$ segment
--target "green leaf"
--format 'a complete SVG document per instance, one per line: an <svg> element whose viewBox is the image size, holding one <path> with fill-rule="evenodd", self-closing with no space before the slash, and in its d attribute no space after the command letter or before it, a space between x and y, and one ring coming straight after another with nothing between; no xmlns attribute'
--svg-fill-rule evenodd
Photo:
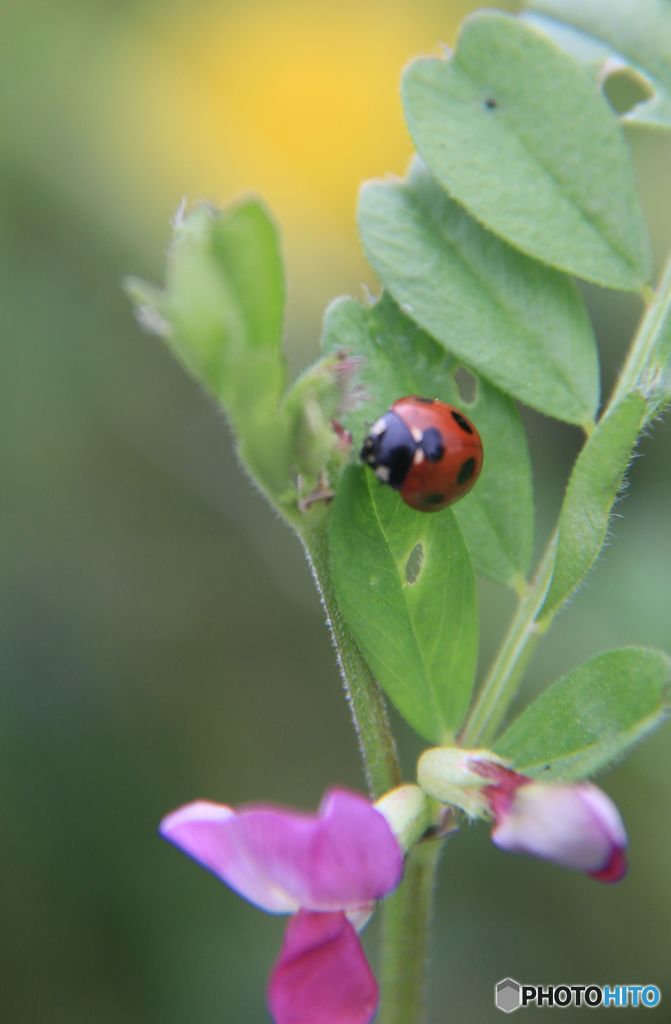
<svg viewBox="0 0 671 1024"><path fill-rule="evenodd" d="M451 194L490 229L535 258L600 285L637 291L650 276L649 246L630 157L616 116L584 69L539 32L514 17L491 13L473 16L465 22L452 60L421 59L410 66L403 79L403 99L411 135L426 164Z"/></svg>
<svg viewBox="0 0 671 1024"><path fill-rule="evenodd" d="M659 415L671 402L671 259L668 259L659 282L649 304L637 333L640 354L628 373L619 382L618 387L624 393L637 385L648 400L647 423Z"/></svg>
<svg viewBox="0 0 671 1024"><path fill-rule="evenodd" d="M523 255L485 230L448 196L420 163L416 163L407 182L370 182L362 189L359 202L359 227L368 260L403 311L457 357L502 390L550 416L569 422L584 424L592 419L598 402L598 370L595 341L584 303L572 282L560 274Z"/></svg>
<svg viewBox="0 0 671 1024"><path fill-rule="evenodd" d="M656 344L651 355L650 366L646 373L647 379L644 381L648 403L648 421L653 419L671 405L671 303L669 303L662 317Z"/></svg>
<svg viewBox="0 0 671 1024"><path fill-rule="evenodd" d="M465 410L481 434L485 455L483 471L472 492L452 507L478 572L498 582L513 585L528 571L532 545L534 512L530 461L524 428L514 403L482 378L474 377L475 397L470 403L461 398L455 375L461 364L446 354L436 341L405 317L388 295L367 309L351 299L336 300L327 311L321 343L328 354L343 351L361 359L356 385L367 398L342 418L352 432L358 449L369 425L398 398L411 393L440 399Z"/></svg>
<svg viewBox="0 0 671 1024"><path fill-rule="evenodd" d="M339 444L333 425L334 420L342 421L342 411L349 402L350 381L353 370L342 355L336 352L322 357L304 371L295 382L281 403L281 417L288 435L293 474L300 476L300 498L308 498L315 490L322 491L326 484L325 471L328 466L336 477L350 453Z"/></svg>
<svg viewBox="0 0 671 1024"><path fill-rule="evenodd" d="M285 384L285 366L281 350L284 297L283 270L276 228L264 206L252 199L221 212L203 204L177 224L169 253L165 290L161 291L137 282L130 282L129 292L140 304L143 321L158 328L182 363L224 408L236 431L242 457L263 485L276 494L287 487L289 453L286 434L278 423L278 408Z"/></svg>
<svg viewBox="0 0 671 1024"><path fill-rule="evenodd" d="M512 760L516 771L545 779L572 780L592 775L623 755L664 719L669 707L668 685L671 661L664 653L640 648L624 648L603 653L573 671L552 685L528 707L497 741L494 748L497 753Z"/></svg>
<svg viewBox="0 0 671 1024"><path fill-rule="evenodd" d="M373 673L401 714L428 742L447 742L462 723L469 703L476 661L478 632L475 584L467 549L450 509L434 514L419 513L405 506L397 493L382 485L362 467L349 467L342 476L331 514L330 541L333 580L339 606Z"/></svg>
<svg viewBox="0 0 671 1024"><path fill-rule="evenodd" d="M462 405L481 431L485 456L483 469L476 486L466 497L455 505L453 510L468 546L475 566L480 573L494 581L516 587L527 576L532 554L534 522L534 507L531 465L524 426L514 404L482 378L479 383L477 397L471 405Z"/></svg>
<svg viewBox="0 0 671 1024"><path fill-rule="evenodd" d="M355 383L355 396L359 399L344 417L345 425L355 434L355 440L362 440L367 428L393 401L402 396L415 394L452 400L457 394L453 376L458 364L436 341L407 318L388 295L384 295L372 305L364 306L350 298L338 298L326 309L321 340L322 348L328 353L344 352L358 361Z"/></svg>
<svg viewBox="0 0 671 1024"><path fill-rule="evenodd" d="M642 395L634 393L624 398L600 423L578 457L570 477L560 516L558 540L552 581L544 604L539 616L539 622L549 619L571 595L589 571L601 551L606 534L612 507L621 485L641 428L646 419L647 403Z"/></svg>
<svg viewBox="0 0 671 1024"><path fill-rule="evenodd" d="M163 313L171 325L171 343L177 353L205 386L229 408L243 408L261 392L264 401L280 399L285 380L281 349L284 286L282 265L276 228L261 203L251 200L222 212L202 205L177 228L169 256Z"/></svg>
<svg viewBox="0 0 671 1024"><path fill-rule="evenodd" d="M637 0L634 6L630 0L554 0L528 0L524 5L529 12L523 18L542 31L564 50L585 64L599 80L614 72L628 70L644 82L652 95L636 104L621 117L624 121L659 128L671 129L671 6L667 0Z"/></svg>

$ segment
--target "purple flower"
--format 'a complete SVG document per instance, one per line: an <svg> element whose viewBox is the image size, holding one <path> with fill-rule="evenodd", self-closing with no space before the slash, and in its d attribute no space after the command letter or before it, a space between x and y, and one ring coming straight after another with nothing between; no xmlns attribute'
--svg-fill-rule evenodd
<svg viewBox="0 0 671 1024"><path fill-rule="evenodd" d="M403 871L403 853L385 818L364 797L340 789L327 792L315 817L276 807L256 805L237 809L206 802L191 803L163 819L161 834L211 871L245 898L268 912L294 914L288 925L280 956L272 972L268 992L269 1006L276 1024L367 1024L375 1013L379 991L355 930L369 918L374 902L398 886Z"/></svg>
<svg viewBox="0 0 671 1024"><path fill-rule="evenodd" d="M621 881L627 870L626 848L627 836L618 810L607 795L592 783L557 784L537 782L495 763L472 760L469 765L479 775L492 781L482 789L495 822L491 837L496 845L508 851L529 854L584 872L601 881L611 883Z"/></svg>

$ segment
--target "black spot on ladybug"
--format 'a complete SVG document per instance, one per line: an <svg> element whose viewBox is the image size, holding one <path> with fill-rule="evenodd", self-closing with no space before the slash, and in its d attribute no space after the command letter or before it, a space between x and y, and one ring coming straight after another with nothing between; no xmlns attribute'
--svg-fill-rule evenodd
<svg viewBox="0 0 671 1024"><path fill-rule="evenodd" d="M428 428L423 434L420 442L420 446L427 460L431 462L439 462L444 453L445 448L441 434L436 428Z"/></svg>
<svg viewBox="0 0 671 1024"><path fill-rule="evenodd" d="M458 485L463 486L472 477L475 470L476 464L475 458L471 457L462 464L457 479Z"/></svg>
<svg viewBox="0 0 671 1024"><path fill-rule="evenodd" d="M425 505L437 505L442 504L445 500L445 495L441 493L435 493L428 495L424 500Z"/></svg>
<svg viewBox="0 0 671 1024"><path fill-rule="evenodd" d="M498 106L497 100L492 97L488 97L484 102L485 107L488 109L496 109Z"/></svg>
<svg viewBox="0 0 671 1024"><path fill-rule="evenodd" d="M473 429L467 420L456 410L452 410L452 416L454 420L462 430L469 434L473 435Z"/></svg>

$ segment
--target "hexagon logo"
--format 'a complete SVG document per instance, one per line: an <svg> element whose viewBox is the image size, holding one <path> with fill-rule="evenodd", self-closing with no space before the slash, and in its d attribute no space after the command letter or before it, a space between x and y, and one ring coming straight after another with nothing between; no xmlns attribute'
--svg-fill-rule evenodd
<svg viewBox="0 0 671 1024"><path fill-rule="evenodd" d="M521 986L515 979L507 978L497 982L495 989L495 1004L498 1009L506 1013L512 1013L521 1006Z"/></svg>

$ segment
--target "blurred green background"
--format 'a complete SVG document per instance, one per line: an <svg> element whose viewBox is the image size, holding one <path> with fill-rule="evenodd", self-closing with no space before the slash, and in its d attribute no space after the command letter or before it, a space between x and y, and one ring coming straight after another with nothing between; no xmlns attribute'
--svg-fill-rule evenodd
<svg viewBox="0 0 671 1024"><path fill-rule="evenodd" d="M330 3L179 0L4 0L0 14L0 253L2 461L0 766L1 850L0 1020L5 1024L219 1024L264 1022L264 980L279 944L284 923L252 909L155 837L162 814L197 796L233 803L262 798L313 807L329 783L363 786L355 745L321 612L298 545L239 473L222 418L156 340L140 333L120 288L126 272L160 280L170 218L183 194L225 201L245 188L262 191L282 222L290 281L289 356L296 368L314 356L324 303L370 279L357 252L353 208L360 178L402 171L411 148L402 125L396 82L405 59L453 39L459 18L473 4L430 0L340 0ZM433 960L432 1021L493 1022L492 985L506 974L528 982L657 982L666 992L657 1019L668 1019L671 915L671 733L663 730L604 782L622 809L631 837L631 874L617 889L493 850L485 827L473 827L453 840L442 863ZM529 686L540 686L604 647L633 643L671 647L670 426L658 423L640 450L607 549L591 579L538 651ZM545 537L579 438L572 430L530 414L528 420L538 488L539 542ZM630 133L658 261L671 242L668 139ZM607 387L638 315L636 301L593 289L586 293L598 327ZM508 596L488 586L483 589L483 660L490 654L511 607ZM418 745L401 730L408 774Z"/></svg>

